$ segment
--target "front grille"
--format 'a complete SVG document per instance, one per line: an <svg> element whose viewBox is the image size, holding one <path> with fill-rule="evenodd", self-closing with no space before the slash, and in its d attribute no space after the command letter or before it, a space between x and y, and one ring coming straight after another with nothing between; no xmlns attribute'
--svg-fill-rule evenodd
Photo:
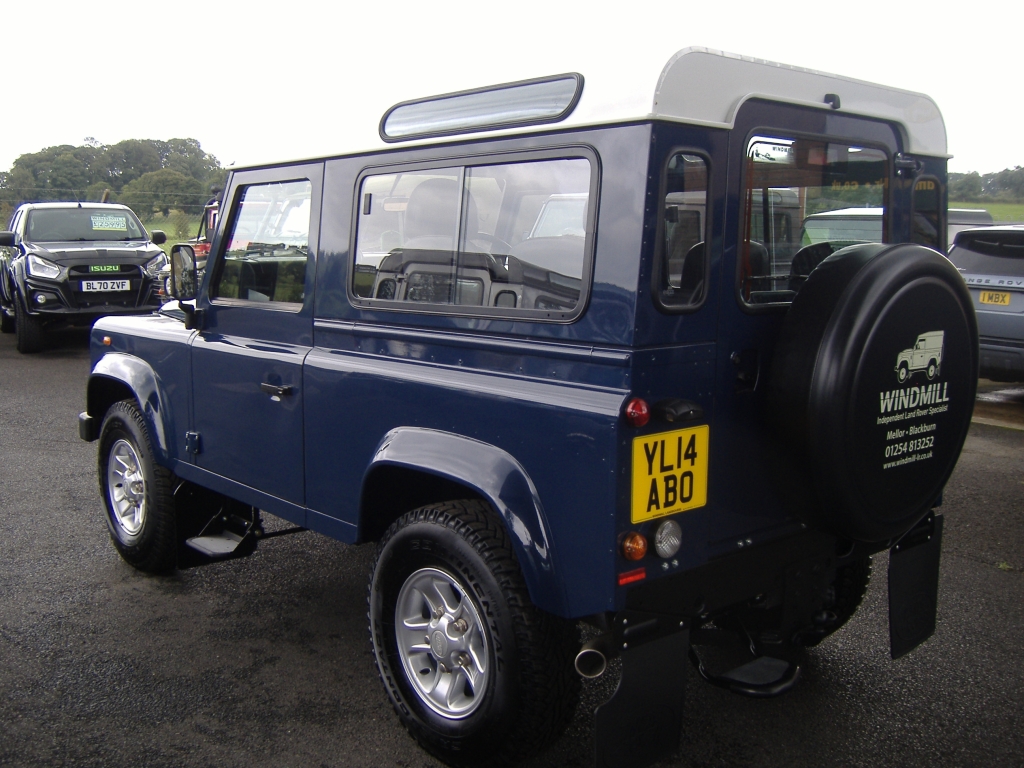
<svg viewBox="0 0 1024 768"><path fill-rule="evenodd" d="M111 265L118 267L117 271L99 272L90 272L90 265L76 265L68 268L69 277L73 279L105 279L131 277L141 277L142 269L141 265L125 264Z"/></svg>

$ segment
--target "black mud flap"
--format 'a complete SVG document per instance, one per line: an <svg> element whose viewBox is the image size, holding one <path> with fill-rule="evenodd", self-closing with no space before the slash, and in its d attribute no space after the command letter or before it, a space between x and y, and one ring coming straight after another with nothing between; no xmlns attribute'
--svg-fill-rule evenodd
<svg viewBox="0 0 1024 768"><path fill-rule="evenodd" d="M888 575L890 645L891 659L896 659L910 652L932 635L936 626L939 569L943 516L930 513L891 548Z"/></svg>
<svg viewBox="0 0 1024 768"><path fill-rule="evenodd" d="M690 631L683 629L622 651L622 674L614 695L595 711L595 765L601 768L642 768L673 752L678 748L683 717L684 689Z"/></svg>

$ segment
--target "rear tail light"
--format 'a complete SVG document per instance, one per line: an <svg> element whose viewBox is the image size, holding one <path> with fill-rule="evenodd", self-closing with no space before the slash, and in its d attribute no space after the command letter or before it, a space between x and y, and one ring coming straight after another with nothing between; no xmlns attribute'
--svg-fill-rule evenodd
<svg viewBox="0 0 1024 768"><path fill-rule="evenodd" d="M639 568L637 569L621 573L618 575L618 584L621 586L643 580L646 578L646 568Z"/></svg>
<svg viewBox="0 0 1024 768"><path fill-rule="evenodd" d="M632 426L637 427L641 427L647 424L650 419L650 408L646 401L641 398L633 398L627 404L624 411L624 415L628 423Z"/></svg>

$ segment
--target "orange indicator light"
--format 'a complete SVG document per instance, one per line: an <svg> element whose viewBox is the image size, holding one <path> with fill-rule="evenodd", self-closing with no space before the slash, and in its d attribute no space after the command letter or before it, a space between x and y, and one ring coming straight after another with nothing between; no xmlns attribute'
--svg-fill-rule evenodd
<svg viewBox="0 0 1024 768"><path fill-rule="evenodd" d="M627 560L636 561L641 560L646 554L648 546L646 538L641 534L635 531L626 535L622 542L622 549L623 555Z"/></svg>

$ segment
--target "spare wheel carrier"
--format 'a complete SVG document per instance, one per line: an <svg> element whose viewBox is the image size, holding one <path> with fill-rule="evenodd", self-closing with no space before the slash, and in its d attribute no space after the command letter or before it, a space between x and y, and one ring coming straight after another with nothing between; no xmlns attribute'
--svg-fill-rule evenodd
<svg viewBox="0 0 1024 768"><path fill-rule="evenodd" d="M783 442L778 473L783 492L798 514L811 525L862 542L885 542L902 536L935 504L956 463L970 424L978 377L978 334L971 296L955 267L938 252L916 244L863 244L839 250L815 268L795 299L783 323L772 364L768 390L771 423ZM930 359L916 359L909 376L900 383L898 365L901 352L913 351L922 333L934 340L941 331L941 345L929 380ZM934 349L920 352L919 358L935 354Z"/></svg>

